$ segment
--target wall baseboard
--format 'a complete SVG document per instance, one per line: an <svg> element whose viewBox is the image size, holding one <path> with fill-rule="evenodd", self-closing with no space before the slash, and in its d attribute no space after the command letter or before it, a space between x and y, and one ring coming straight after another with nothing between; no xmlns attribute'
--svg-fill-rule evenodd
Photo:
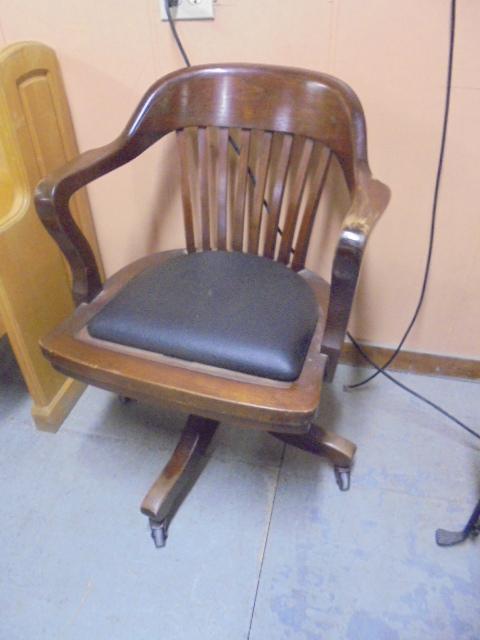
<svg viewBox="0 0 480 640"><path fill-rule="evenodd" d="M465 359L448 356L410 351L402 351L389 366L389 370L408 372L426 375L454 377L475 380L480 380L480 360ZM341 355L341 362L355 366L371 367L358 352L351 343L345 343ZM374 361L379 364L386 362L393 352L393 349L386 348L373 345L367 345L360 343L366 354Z"/></svg>

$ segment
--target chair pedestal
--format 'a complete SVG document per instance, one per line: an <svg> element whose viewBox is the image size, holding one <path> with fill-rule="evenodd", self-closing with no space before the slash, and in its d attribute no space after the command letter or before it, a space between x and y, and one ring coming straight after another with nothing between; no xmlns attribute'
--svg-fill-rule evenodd
<svg viewBox="0 0 480 640"><path fill-rule="evenodd" d="M173 454L161 473L150 488L141 505L141 512L149 517L152 538L157 548L165 546L168 534L168 528L176 512L208 461L209 446L216 432L219 422L195 415L190 415ZM292 434L269 432L275 437L286 443L322 457L326 457L334 466L337 483L342 491L348 490L350 483L350 474L356 447L352 442L324 429L314 423L306 434Z"/></svg>

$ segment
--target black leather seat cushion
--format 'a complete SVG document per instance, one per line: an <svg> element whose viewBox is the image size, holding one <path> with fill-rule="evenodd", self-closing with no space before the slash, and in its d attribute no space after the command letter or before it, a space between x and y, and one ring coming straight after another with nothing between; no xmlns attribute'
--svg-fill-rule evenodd
<svg viewBox="0 0 480 640"><path fill-rule="evenodd" d="M93 337L174 357L277 380L292 381L299 377L318 317L317 304L312 291L303 278L283 265L262 257L234 252L208 251L199 253L177 256L166 262L149 268L136 277L89 322L88 331Z"/></svg>

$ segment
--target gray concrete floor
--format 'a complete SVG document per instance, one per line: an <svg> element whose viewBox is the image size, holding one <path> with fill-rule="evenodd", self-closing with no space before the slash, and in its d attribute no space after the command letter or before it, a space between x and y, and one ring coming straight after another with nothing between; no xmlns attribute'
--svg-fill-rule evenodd
<svg viewBox="0 0 480 640"><path fill-rule="evenodd" d="M138 404L121 405L115 396L90 387L56 436L35 431L30 416L30 402L7 342L0 341L0 640L73 639L261 640L280 639L317 640L478 640L480 636L480 556L478 542L470 541L456 548L440 549L434 543L435 527L461 528L479 495L480 457L477 443L440 416L382 379L357 392L344 392L341 385L359 378L361 371L341 366L334 384L325 389L321 410L322 424L359 444L351 492L339 493L329 466L309 454L284 446L267 435L221 427L210 462L172 524L166 549L155 550L138 507L143 495L173 449L183 420ZM401 380L434 398L473 426L480 427L478 383L402 375Z"/></svg>

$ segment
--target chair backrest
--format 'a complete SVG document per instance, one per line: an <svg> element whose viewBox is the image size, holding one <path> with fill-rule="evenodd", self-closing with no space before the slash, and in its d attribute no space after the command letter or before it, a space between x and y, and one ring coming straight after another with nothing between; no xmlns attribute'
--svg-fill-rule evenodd
<svg viewBox="0 0 480 640"><path fill-rule="evenodd" d="M181 169L181 187L187 248L189 252L214 248L257 253L290 265L297 270L303 268L314 220L333 154L339 162L350 190L354 187L358 163L367 163L365 121L359 100L346 84L328 75L293 68L240 64L195 67L175 72L155 83L144 97L123 134L125 142L124 157L134 157L166 134L176 131Z"/></svg>

